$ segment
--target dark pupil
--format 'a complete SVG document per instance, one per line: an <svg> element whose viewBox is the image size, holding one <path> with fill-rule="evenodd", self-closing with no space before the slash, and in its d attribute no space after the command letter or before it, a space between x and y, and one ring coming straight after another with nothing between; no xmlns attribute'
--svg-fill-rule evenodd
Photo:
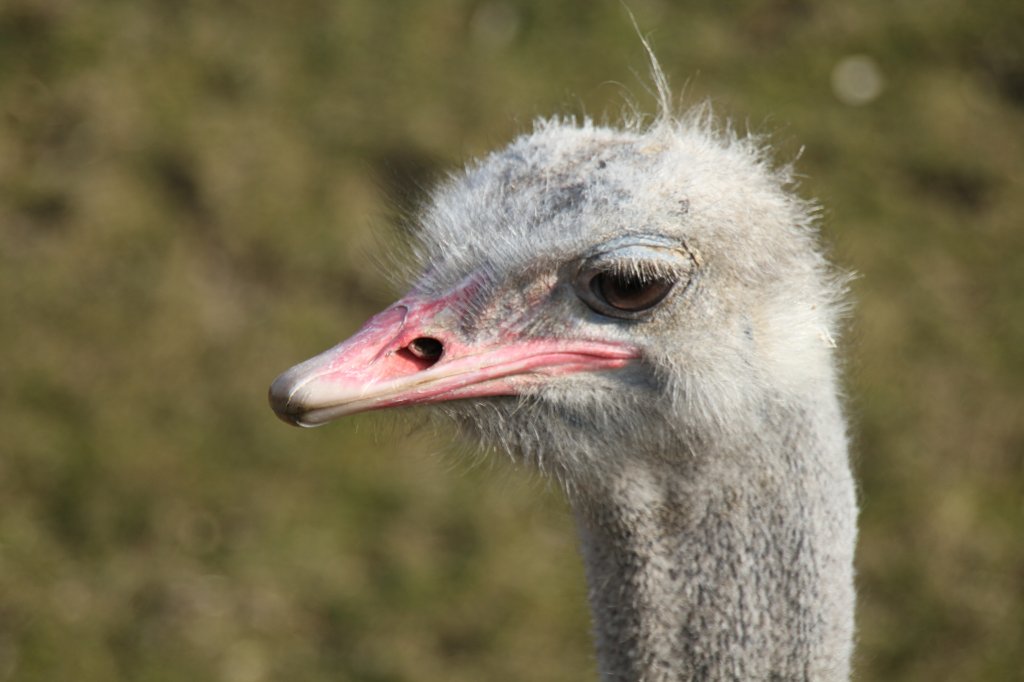
<svg viewBox="0 0 1024 682"><path fill-rule="evenodd" d="M615 308L627 311L637 311L652 307L664 298L672 287L672 282L662 279L644 279L635 275L611 273L602 273L595 277L592 285L596 293L609 305Z"/></svg>

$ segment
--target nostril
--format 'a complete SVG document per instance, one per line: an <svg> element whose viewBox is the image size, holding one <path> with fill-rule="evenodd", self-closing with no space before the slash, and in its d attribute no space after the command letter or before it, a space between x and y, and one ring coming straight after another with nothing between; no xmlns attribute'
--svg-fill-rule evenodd
<svg viewBox="0 0 1024 682"><path fill-rule="evenodd" d="M443 343L437 339L429 337L418 337L408 344L407 349L412 355L428 364L427 366L434 364L440 359L444 351Z"/></svg>

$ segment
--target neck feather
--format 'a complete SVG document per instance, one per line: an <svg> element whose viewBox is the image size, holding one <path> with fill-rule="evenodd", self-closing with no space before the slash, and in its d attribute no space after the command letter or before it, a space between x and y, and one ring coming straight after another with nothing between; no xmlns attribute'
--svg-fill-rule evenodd
<svg viewBox="0 0 1024 682"><path fill-rule="evenodd" d="M852 561L855 536L856 504L838 405L832 415L810 419L800 410L777 414L777 418L743 447L707 446L708 452L627 463L600 485L573 499L586 566L602 679L647 682L700 679L847 680L853 633ZM692 460L684 468L679 458Z"/></svg>

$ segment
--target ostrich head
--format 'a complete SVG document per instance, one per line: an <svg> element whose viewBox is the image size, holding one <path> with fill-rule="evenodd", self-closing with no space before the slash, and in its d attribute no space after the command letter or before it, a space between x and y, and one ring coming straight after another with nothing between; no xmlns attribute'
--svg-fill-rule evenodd
<svg viewBox="0 0 1024 682"><path fill-rule="evenodd" d="M810 403L821 392L835 391L830 345L839 290L816 247L812 206L788 192L789 170L773 168L758 142L718 129L704 111L677 120L664 115L651 124L612 128L558 119L539 122L533 131L471 166L438 189L422 215L417 254L421 272L407 295L371 320L351 339L281 375L271 386L271 404L287 422L310 427L349 413L402 405L437 403L467 433L536 465L571 489L585 488L617 468L705 450L706 444L750 443L767 426L765 405Z"/></svg>
<svg viewBox="0 0 1024 682"><path fill-rule="evenodd" d="M833 360L833 331L842 287L817 248L813 207L789 192L790 172L773 167L759 143L716 128L706 113L678 119L664 113L652 124L612 128L556 119L545 122L439 187L420 219L419 270L409 294L372 319L350 339L281 375L271 386L271 402L279 417L307 427L358 411L431 402L480 442L524 460L563 483L576 516L587 570L600 666L604 679L843 679L848 676L853 627L852 567L856 506Z"/></svg>

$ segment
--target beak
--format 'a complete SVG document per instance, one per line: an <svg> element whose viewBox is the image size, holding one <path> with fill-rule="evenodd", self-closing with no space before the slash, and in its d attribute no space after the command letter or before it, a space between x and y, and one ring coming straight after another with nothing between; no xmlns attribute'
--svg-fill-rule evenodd
<svg viewBox="0 0 1024 682"><path fill-rule="evenodd" d="M556 376L580 372L604 371L622 367L640 355L636 348L615 342L526 338L506 330L487 341L467 341L460 331L459 312L464 306L465 290L459 290L442 298L428 299L412 294L372 318L350 339L282 373L272 384L268 395L272 408L283 421L299 426L314 427L348 414L397 406L423 404L470 398L517 395L527 387Z"/></svg>

